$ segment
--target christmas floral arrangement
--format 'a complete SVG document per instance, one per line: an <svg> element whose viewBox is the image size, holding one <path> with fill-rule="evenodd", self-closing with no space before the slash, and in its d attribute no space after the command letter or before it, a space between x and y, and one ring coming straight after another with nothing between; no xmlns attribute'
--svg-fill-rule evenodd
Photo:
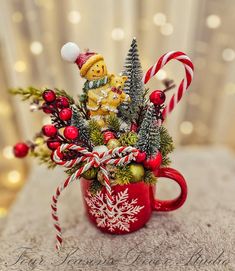
<svg viewBox="0 0 235 271"><path fill-rule="evenodd" d="M186 185L181 174L168 167L170 163L169 155L174 149L173 141L167 130L162 124L165 119L182 97L192 80L193 66L190 60L183 52L171 52L164 55L144 74L142 70L138 52L136 39L133 39L121 75L109 74L102 54L87 51L82 53L77 45L71 42L64 45L60 51L63 59L77 64L81 77L86 79L82 92L77 99L70 96L66 91L57 89L39 89L32 87L24 89L11 89L12 94L21 95L24 100L30 100L32 110L41 110L46 114L50 115L51 123L43 126L41 131L36 134L34 139L25 143L19 143L14 146L14 153L16 157L24 157L28 154L47 164L50 169L58 165L67 167L65 171L68 177L57 189L52 201L52 215L57 233L57 248L61 247L62 239L57 210L57 202L62 191L73 181L80 179L82 183L82 189L84 197L84 203L87 209L89 218L100 229L107 232L120 234L133 231L144 225L149 218L151 210L169 211L180 207L186 199ZM164 90L155 90L151 92L145 85L166 63L173 59L178 60L184 65L186 77L182 81L176 92L172 96L167 106L165 105L166 91L176 87L171 80L164 81ZM147 207L145 197L154 198L154 194L149 194L150 189L156 184L158 177L168 177L178 182L181 187L181 194L176 200L164 202L155 200Z"/></svg>

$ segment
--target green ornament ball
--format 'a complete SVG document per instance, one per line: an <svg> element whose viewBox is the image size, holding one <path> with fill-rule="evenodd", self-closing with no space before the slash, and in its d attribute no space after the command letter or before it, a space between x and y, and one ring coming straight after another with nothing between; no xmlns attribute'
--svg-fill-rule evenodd
<svg viewBox="0 0 235 271"><path fill-rule="evenodd" d="M144 168L141 164L131 163L129 166L130 171L133 177L131 181L134 182L136 182L140 181L144 179L145 172Z"/></svg>
<svg viewBox="0 0 235 271"><path fill-rule="evenodd" d="M118 139L110 139L107 144L108 149L113 149L117 147L120 147L121 145Z"/></svg>
<svg viewBox="0 0 235 271"><path fill-rule="evenodd" d="M98 169L96 168L91 168L89 169L82 174L82 178L83 177L88 180L95 179L97 175Z"/></svg>

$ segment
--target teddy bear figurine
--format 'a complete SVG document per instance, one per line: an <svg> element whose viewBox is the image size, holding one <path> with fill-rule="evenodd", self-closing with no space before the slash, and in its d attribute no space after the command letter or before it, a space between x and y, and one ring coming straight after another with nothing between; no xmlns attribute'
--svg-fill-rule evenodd
<svg viewBox="0 0 235 271"><path fill-rule="evenodd" d="M124 102L130 102L130 97L123 90L125 81L127 80L127 76L116 76L112 74L111 76L109 86L110 84L110 88L107 89L107 93L106 97L102 98L101 101L101 106L102 114L103 116L108 115L111 113L115 113L115 115L118 111L117 109L120 104Z"/></svg>
<svg viewBox="0 0 235 271"><path fill-rule="evenodd" d="M108 74L106 64L102 55L94 52L86 51L83 53L81 53L79 47L75 43L69 42L64 45L61 50L62 58L70 62L76 63L80 69L80 73L81 77L86 79L86 82L84 84L83 90L87 97L86 105L89 112L91 118L97 120L100 126L104 128L106 125L105 120L107 116L111 113L117 113L117 108L121 103L126 102L130 100L129 96L123 91L124 84L127 79L127 76L116 76L112 74Z"/></svg>

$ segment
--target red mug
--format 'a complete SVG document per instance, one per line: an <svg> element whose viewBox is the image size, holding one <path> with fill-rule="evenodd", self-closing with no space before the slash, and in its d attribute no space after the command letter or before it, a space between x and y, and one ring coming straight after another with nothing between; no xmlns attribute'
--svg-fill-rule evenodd
<svg viewBox="0 0 235 271"><path fill-rule="evenodd" d="M132 183L125 185L118 185L112 186L113 213L112 217L109 217L106 202L105 187L95 195L91 195L89 192L89 188L91 181L81 178L81 187L84 203L89 220L99 229L104 232L115 234L124 234L133 232L143 227L149 220L153 211L158 211L163 212L176 210L183 205L187 196L187 187L185 179L177 170L170 168L160 168L154 172L156 177L165 177L175 181L179 185L181 190L180 194L177 198L170 200L159 200L154 197L154 194L156 185L150 185L143 182Z"/></svg>

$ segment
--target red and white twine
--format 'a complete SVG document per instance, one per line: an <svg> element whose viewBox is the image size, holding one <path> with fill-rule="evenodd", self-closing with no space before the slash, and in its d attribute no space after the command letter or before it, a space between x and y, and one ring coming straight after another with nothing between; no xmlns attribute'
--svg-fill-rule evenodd
<svg viewBox="0 0 235 271"><path fill-rule="evenodd" d="M106 198L109 217L112 218L112 194L109 176L109 174L105 167L108 165L114 165L119 166L127 164L136 159L136 155L138 154L138 149L129 146L127 147L119 147L100 153L94 152L90 152L86 149L77 145L73 144L63 144L56 150L53 155L53 159L57 164L65 167L70 168L82 162L85 162L85 164L69 177L61 184L57 188L55 193L52 198L52 202L51 206L52 212L52 217L54 222L54 226L56 230L56 237L57 241L56 245L56 249L60 249L63 239L62 240L61 228L57 211L57 205L59 197L62 191L72 183L73 181L78 180L82 173L93 167L99 167L104 177L105 189ZM75 150L81 155L75 159L72 159L68 161L61 159L64 150Z"/></svg>
<svg viewBox="0 0 235 271"><path fill-rule="evenodd" d="M151 67L148 70L144 75L143 78L143 83L145 84L163 67L171 60L175 59L182 63L185 69L185 77L181 82L178 88L176 93L172 95L169 102L165 107L162 112L163 116L163 120L165 120L168 115L172 112L176 105L181 99L190 85L192 81L194 68L193 64L188 56L182 52L176 51L172 51L174 52L169 52L165 54Z"/></svg>

